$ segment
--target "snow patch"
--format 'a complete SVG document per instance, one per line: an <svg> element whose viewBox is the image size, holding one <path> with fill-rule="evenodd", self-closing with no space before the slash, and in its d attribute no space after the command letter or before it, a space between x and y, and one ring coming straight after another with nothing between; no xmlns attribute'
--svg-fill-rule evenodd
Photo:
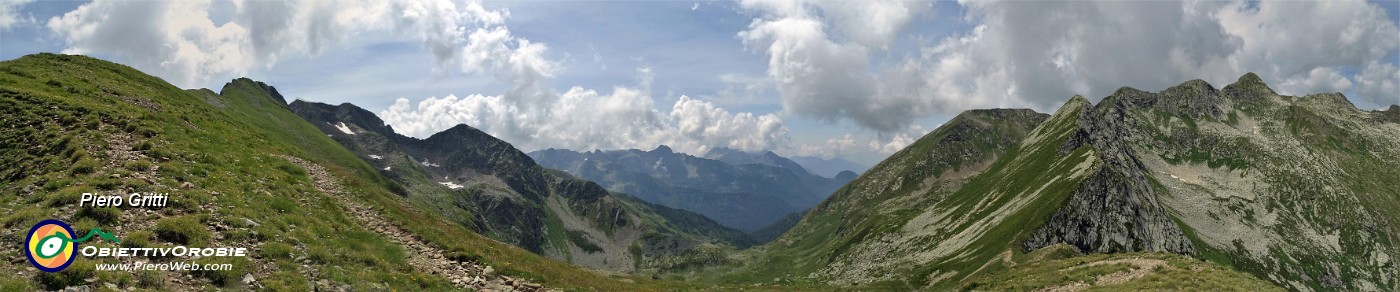
<svg viewBox="0 0 1400 292"><path fill-rule="evenodd" d="M392 170L391 169L391 167L387 166L384 168L383 169L383 170L388 171Z"/></svg>
<svg viewBox="0 0 1400 292"><path fill-rule="evenodd" d="M382 160L383 158L382 156L376 155L368 155L369 158L377 160Z"/></svg>
<svg viewBox="0 0 1400 292"><path fill-rule="evenodd" d="M443 185L449 188L450 189L459 189L465 187L452 182L439 182L439 184Z"/></svg>
<svg viewBox="0 0 1400 292"><path fill-rule="evenodd" d="M346 134L350 135L354 135L355 133L348 128L349 127L342 122L338 122L335 126L337 129Z"/></svg>

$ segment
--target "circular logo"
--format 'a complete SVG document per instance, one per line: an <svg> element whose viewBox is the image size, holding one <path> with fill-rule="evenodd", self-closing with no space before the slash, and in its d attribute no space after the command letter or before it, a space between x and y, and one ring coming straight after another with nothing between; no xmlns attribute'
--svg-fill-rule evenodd
<svg viewBox="0 0 1400 292"><path fill-rule="evenodd" d="M56 272L64 270L75 260L76 243L72 239L75 233L68 224L58 220L48 219L35 224L29 232L25 243L27 256L31 264L39 270L47 272Z"/></svg>

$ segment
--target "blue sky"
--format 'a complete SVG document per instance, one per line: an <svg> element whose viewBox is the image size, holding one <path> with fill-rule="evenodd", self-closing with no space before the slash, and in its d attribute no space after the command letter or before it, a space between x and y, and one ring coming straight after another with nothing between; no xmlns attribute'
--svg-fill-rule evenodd
<svg viewBox="0 0 1400 292"><path fill-rule="evenodd" d="M1096 100L1122 85L1155 91L1197 77L1221 87L1245 72L1256 72L1283 94L1342 91L1364 110L1400 102L1399 2L975 2L754 0L750 1L450 1L446 0L287 2L93 2L0 0L0 58L9 59L37 52L83 53L134 66L180 86L217 88L232 78L244 76L274 84L285 96L329 103L351 102L378 113L399 131L422 137L460 122L481 128L526 150L549 148L593 149L652 148L662 143L695 155L714 147L775 151L781 154L840 157L872 165L965 109L1016 106L1049 113L1074 93Z"/></svg>

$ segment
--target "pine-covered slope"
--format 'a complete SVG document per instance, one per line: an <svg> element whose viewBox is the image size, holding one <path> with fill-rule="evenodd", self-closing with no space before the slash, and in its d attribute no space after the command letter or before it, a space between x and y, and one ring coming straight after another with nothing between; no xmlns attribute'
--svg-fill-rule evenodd
<svg viewBox="0 0 1400 292"><path fill-rule="evenodd" d="M13 264L0 266L0 291L23 291L61 288L160 290L264 289L300 291L319 290L453 290L511 286L529 290L529 281L560 288L645 289L484 238L434 212L426 212L393 192L395 183L286 108L282 98L269 85L245 79L234 80L219 90L184 90L125 66L83 56L36 54L0 63L0 166L0 223L6 227L0 234L7 242L23 242L23 232L40 220L53 218L69 222L79 231L99 227L120 239L122 247L249 247L249 257L187 259L162 257L80 258L61 273L43 273L28 267L17 244L3 244L3 252ZM82 192L110 193L159 192L170 194L169 205L161 209L77 207ZM96 271L97 263L172 262L231 264L231 271ZM115 247L117 243L90 241L84 245ZM649 286L650 279L629 279ZM483 281L467 282L477 275Z"/></svg>
<svg viewBox="0 0 1400 292"><path fill-rule="evenodd" d="M349 104L334 106L297 100L290 105L292 110L379 169L386 176L405 186L407 197L485 235L559 260L602 269L631 272L685 259L690 252L718 244L746 247L752 243L747 235L690 212L650 204L628 196L614 195L596 184L561 173L550 172L513 146L472 127L459 125L424 139L401 136L370 112Z"/></svg>
<svg viewBox="0 0 1400 292"><path fill-rule="evenodd" d="M1317 94L1300 97L1278 95L1251 73L1221 90L1196 79L1154 94L1125 87L1095 104L1076 96L1043 122L1004 110L966 112L875 167L806 215L791 231L763 249L752 275L731 274L731 279L772 278L874 287L961 287L979 276L1019 264L1014 258L1053 244L1065 244L1083 252L1110 253L1143 251L1185 254L1237 269L1293 290L1397 290L1395 255L1400 191L1393 182L1400 174L1400 126L1391 117L1396 109L1369 112L1358 110L1339 94Z"/></svg>

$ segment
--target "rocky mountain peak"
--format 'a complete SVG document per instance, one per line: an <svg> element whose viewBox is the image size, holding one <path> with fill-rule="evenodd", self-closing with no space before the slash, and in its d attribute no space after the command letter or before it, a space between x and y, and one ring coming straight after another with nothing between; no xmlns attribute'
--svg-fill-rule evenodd
<svg viewBox="0 0 1400 292"><path fill-rule="evenodd" d="M286 108L288 104L283 96L277 91L275 87L269 85L263 82L253 80L245 77L241 77L233 80L223 86L220 91L220 95L225 95L232 90L244 90L266 96L270 101L274 102L278 106Z"/></svg>
<svg viewBox="0 0 1400 292"><path fill-rule="evenodd" d="M1269 87L1257 74L1250 72L1238 78L1236 82L1226 86L1222 90L1226 96L1231 98L1242 99L1256 98L1262 96L1269 96L1276 95L1276 92Z"/></svg>
<svg viewBox="0 0 1400 292"><path fill-rule="evenodd" d="M1076 112L1082 112L1092 108L1093 104L1086 98L1080 95L1075 95L1063 104L1051 117L1061 117ZM1123 89L1118 90L1122 91Z"/></svg>
<svg viewBox="0 0 1400 292"><path fill-rule="evenodd" d="M323 126L338 123L352 124L362 129L378 133L387 137L395 136L393 128L384 122L374 113L349 103L343 103L336 106L297 99L288 104L289 109L294 113L314 122L319 126Z"/></svg>
<svg viewBox="0 0 1400 292"><path fill-rule="evenodd" d="M835 175L833 179L840 181L850 181L856 179L859 175L849 170L844 170Z"/></svg>
<svg viewBox="0 0 1400 292"><path fill-rule="evenodd" d="M1381 111L1376 112L1378 116L1381 121L1395 122L1400 123L1400 105L1391 105L1387 110Z"/></svg>
<svg viewBox="0 0 1400 292"><path fill-rule="evenodd" d="M1224 99L1218 90L1208 83L1197 78L1166 89L1157 93L1148 92L1129 87L1123 87L1101 101L1094 109L1102 115L1109 111L1125 111L1129 109L1153 109L1160 110L1177 115L1183 115L1198 118L1206 116L1223 119L1224 111L1221 107Z"/></svg>
<svg viewBox="0 0 1400 292"><path fill-rule="evenodd" d="M673 150L669 147L665 145L659 145L658 147L651 151L653 153L667 155L674 154Z"/></svg>
<svg viewBox="0 0 1400 292"><path fill-rule="evenodd" d="M1207 82L1200 79L1192 79L1176 86L1170 87L1163 92L1174 95L1184 95L1188 96L1193 95L1211 95L1216 94L1217 89Z"/></svg>

